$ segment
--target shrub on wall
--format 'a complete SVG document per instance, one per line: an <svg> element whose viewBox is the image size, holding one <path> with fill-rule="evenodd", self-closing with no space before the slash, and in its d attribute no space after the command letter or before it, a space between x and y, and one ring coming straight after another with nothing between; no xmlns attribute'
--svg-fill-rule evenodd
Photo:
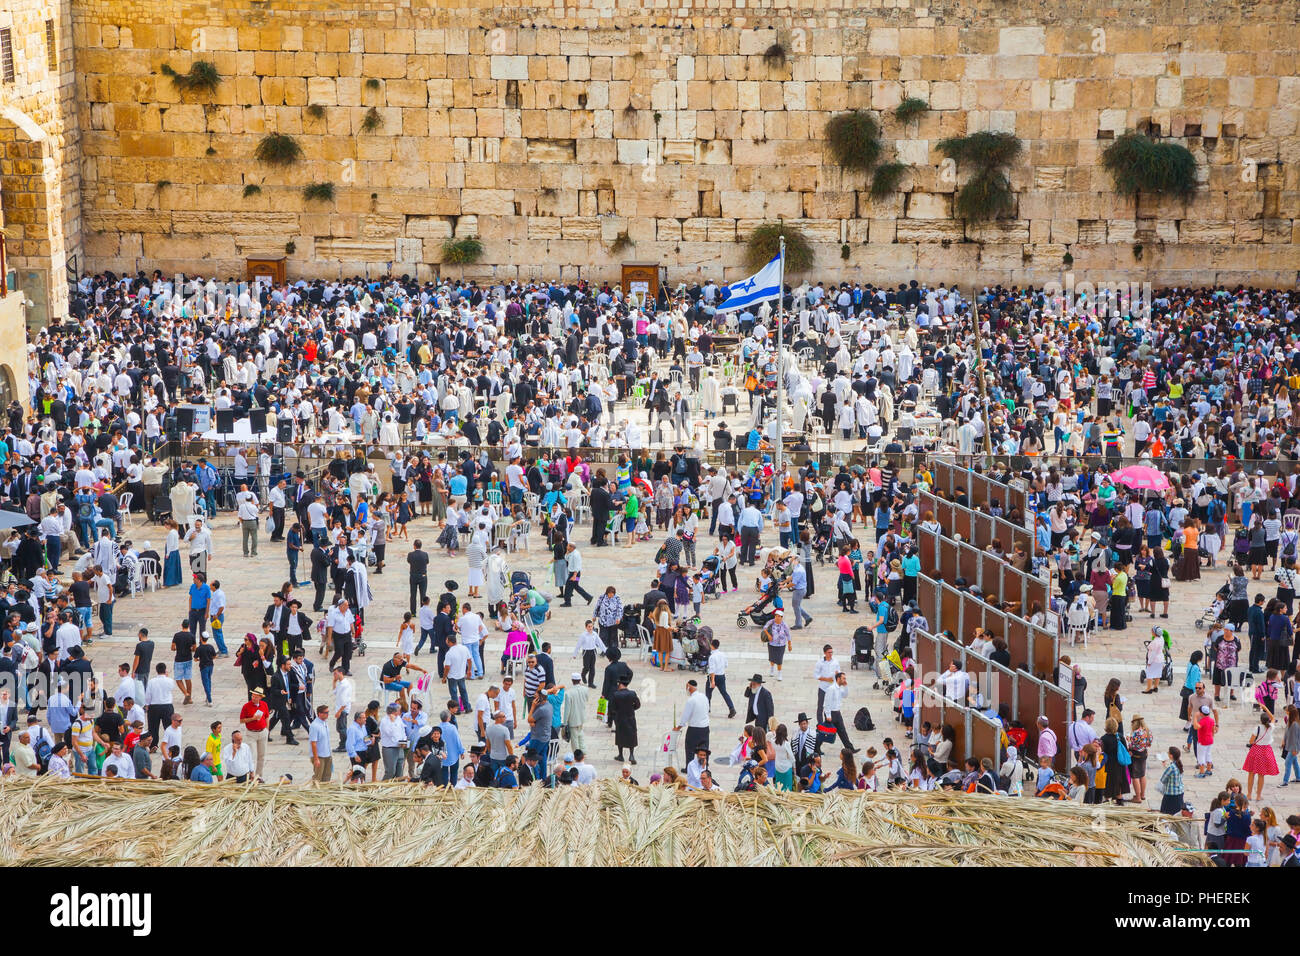
<svg viewBox="0 0 1300 956"><path fill-rule="evenodd" d="M826 124L825 135L834 157L842 168L858 171L867 171L874 167L882 152L879 124L870 114L861 109L833 116Z"/></svg>
<svg viewBox="0 0 1300 956"><path fill-rule="evenodd" d="M290 166L299 161L302 155L302 148L293 137L285 134L273 133L265 136L258 143L254 155L257 160L275 166Z"/></svg>
<svg viewBox="0 0 1300 956"><path fill-rule="evenodd" d="M160 71L171 79L173 85L178 92L215 93L222 79L215 62L200 60L192 63L188 73L178 73L167 63L161 64Z"/></svg>
<svg viewBox="0 0 1300 956"><path fill-rule="evenodd" d="M812 268L815 258L812 247L802 232L791 224L783 222L764 223L755 228L746 240L745 260L747 267L754 271L759 270L779 253L780 239L784 235L786 247L786 274L797 274L807 272Z"/></svg>
<svg viewBox="0 0 1300 956"><path fill-rule="evenodd" d="M373 107L369 108L364 117L360 128L362 132L369 133L379 130L383 125L383 119L377 108Z"/></svg>
<svg viewBox="0 0 1300 956"><path fill-rule="evenodd" d="M891 162L877 167L874 172L870 189L870 194L873 199L881 199L895 192L908 168L907 164L899 162Z"/></svg>
<svg viewBox="0 0 1300 956"><path fill-rule="evenodd" d="M1157 141L1146 135L1131 131L1125 133L1112 142L1102 153L1103 165L1112 177L1117 193L1126 196L1135 195L1140 192L1186 197L1196 190L1196 161L1190 151L1181 144Z"/></svg>
<svg viewBox="0 0 1300 956"><path fill-rule="evenodd" d="M322 201L329 202L334 200L335 196L335 190L332 182L321 182L319 183L312 183L303 187L303 196L305 201Z"/></svg>
<svg viewBox="0 0 1300 956"><path fill-rule="evenodd" d="M937 145L938 150L959 164L971 169L970 178L958 192L956 199L956 209L959 216L968 221L978 221L998 218L1010 214L1014 207L1014 199L1008 178L1001 168L1013 162L1022 150L1022 143L1014 134L1002 132L978 132L964 137L943 139Z"/></svg>
<svg viewBox="0 0 1300 956"><path fill-rule="evenodd" d="M928 102L922 99L914 97L908 97L901 101L894 111L895 118L902 122L908 122L918 117L929 110Z"/></svg>

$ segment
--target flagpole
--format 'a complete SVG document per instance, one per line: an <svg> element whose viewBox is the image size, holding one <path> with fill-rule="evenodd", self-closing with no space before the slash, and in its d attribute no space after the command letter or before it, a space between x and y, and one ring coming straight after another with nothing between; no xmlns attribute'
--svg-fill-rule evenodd
<svg viewBox="0 0 1300 956"><path fill-rule="evenodd" d="M774 474L776 483L782 482L783 462L783 419L784 397L784 376L782 368L783 348L783 324L785 238L782 234L780 238L780 276L778 284L777 327L777 361L776 444L775 465ZM774 488L774 499L779 496L781 485L777 483Z"/></svg>

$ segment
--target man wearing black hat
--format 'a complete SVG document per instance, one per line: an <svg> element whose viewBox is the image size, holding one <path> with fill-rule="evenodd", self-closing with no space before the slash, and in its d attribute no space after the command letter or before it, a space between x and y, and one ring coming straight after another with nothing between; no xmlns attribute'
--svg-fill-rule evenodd
<svg viewBox="0 0 1300 956"><path fill-rule="evenodd" d="M694 755L687 765L686 772L687 783L690 788L702 788L701 779L701 774L708 771L708 759L711 752L705 745L695 749Z"/></svg>
<svg viewBox="0 0 1300 956"><path fill-rule="evenodd" d="M791 739L791 743L794 759L796 776L802 776L802 770L812 759L817 749L818 740L816 730L811 726L807 713L799 712L797 719L798 729Z"/></svg>
<svg viewBox="0 0 1300 956"><path fill-rule="evenodd" d="M630 675L623 675L618 678L618 687L609 703L615 731L615 742L618 752L616 758L620 763L624 761L624 749L628 751L627 763L636 764L634 751L638 743L638 731L635 711L639 709L641 703L637 694L629 688Z"/></svg>
<svg viewBox="0 0 1300 956"><path fill-rule="evenodd" d="M315 588L313 611L320 612L324 610L325 589L327 584L330 561L329 554L322 546L321 541L314 541L312 550L310 555L311 565L310 579Z"/></svg>
<svg viewBox="0 0 1300 956"><path fill-rule="evenodd" d="M270 632L274 637L276 649L281 658L287 656L284 647L284 643L290 610L284 602L282 592L271 592L272 604L267 607L264 613L263 625L269 625Z"/></svg>
<svg viewBox="0 0 1300 956"><path fill-rule="evenodd" d="M772 695L763 685L763 678L761 674L756 673L751 678L749 685L746 689L744 695L748 699L745 723L757 726L765 733L769 727L769 722L774 713L774 705Z"/></svg>

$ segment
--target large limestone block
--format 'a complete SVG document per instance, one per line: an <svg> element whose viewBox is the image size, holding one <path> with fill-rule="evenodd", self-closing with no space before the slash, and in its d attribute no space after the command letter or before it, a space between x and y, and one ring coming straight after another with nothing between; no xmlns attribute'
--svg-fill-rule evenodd
<svg viewBox="0 0 1300 956"><path fill-rule="evenodd" d="M951 220L930 220L902 219L897 221L897 243L939 243L945 240L952 242L960 241L964 236L962 223Z"/></svg>
<svg viewBox="0 0 1300 956"><path fill-rule="evenodd" d="M918 220L943 220L951 218L952 212L951 195L920 192L914 192L907 195L907 218Z"/></svg>
<svg viewBox="0 0 1300 956"><path fill-rule="evenodd" d="M1044 27L1032 26L1006 27L999 30L998 39L998 53L1004 55L1040 55L1046 52L1046 31Z"/></svg>

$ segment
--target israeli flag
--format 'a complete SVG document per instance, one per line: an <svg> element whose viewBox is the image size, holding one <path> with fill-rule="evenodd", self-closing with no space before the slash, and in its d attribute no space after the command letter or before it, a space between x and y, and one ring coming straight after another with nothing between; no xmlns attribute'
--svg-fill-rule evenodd
<svg viewBox="0 0 1300 956"><path fill-rule="evenodd" d="M782 259L779 253L756 274L742 281L731 284L725 288L728 296L716 311L722 313L738 311L772 299L779 299L781 292Z"/></svg>

